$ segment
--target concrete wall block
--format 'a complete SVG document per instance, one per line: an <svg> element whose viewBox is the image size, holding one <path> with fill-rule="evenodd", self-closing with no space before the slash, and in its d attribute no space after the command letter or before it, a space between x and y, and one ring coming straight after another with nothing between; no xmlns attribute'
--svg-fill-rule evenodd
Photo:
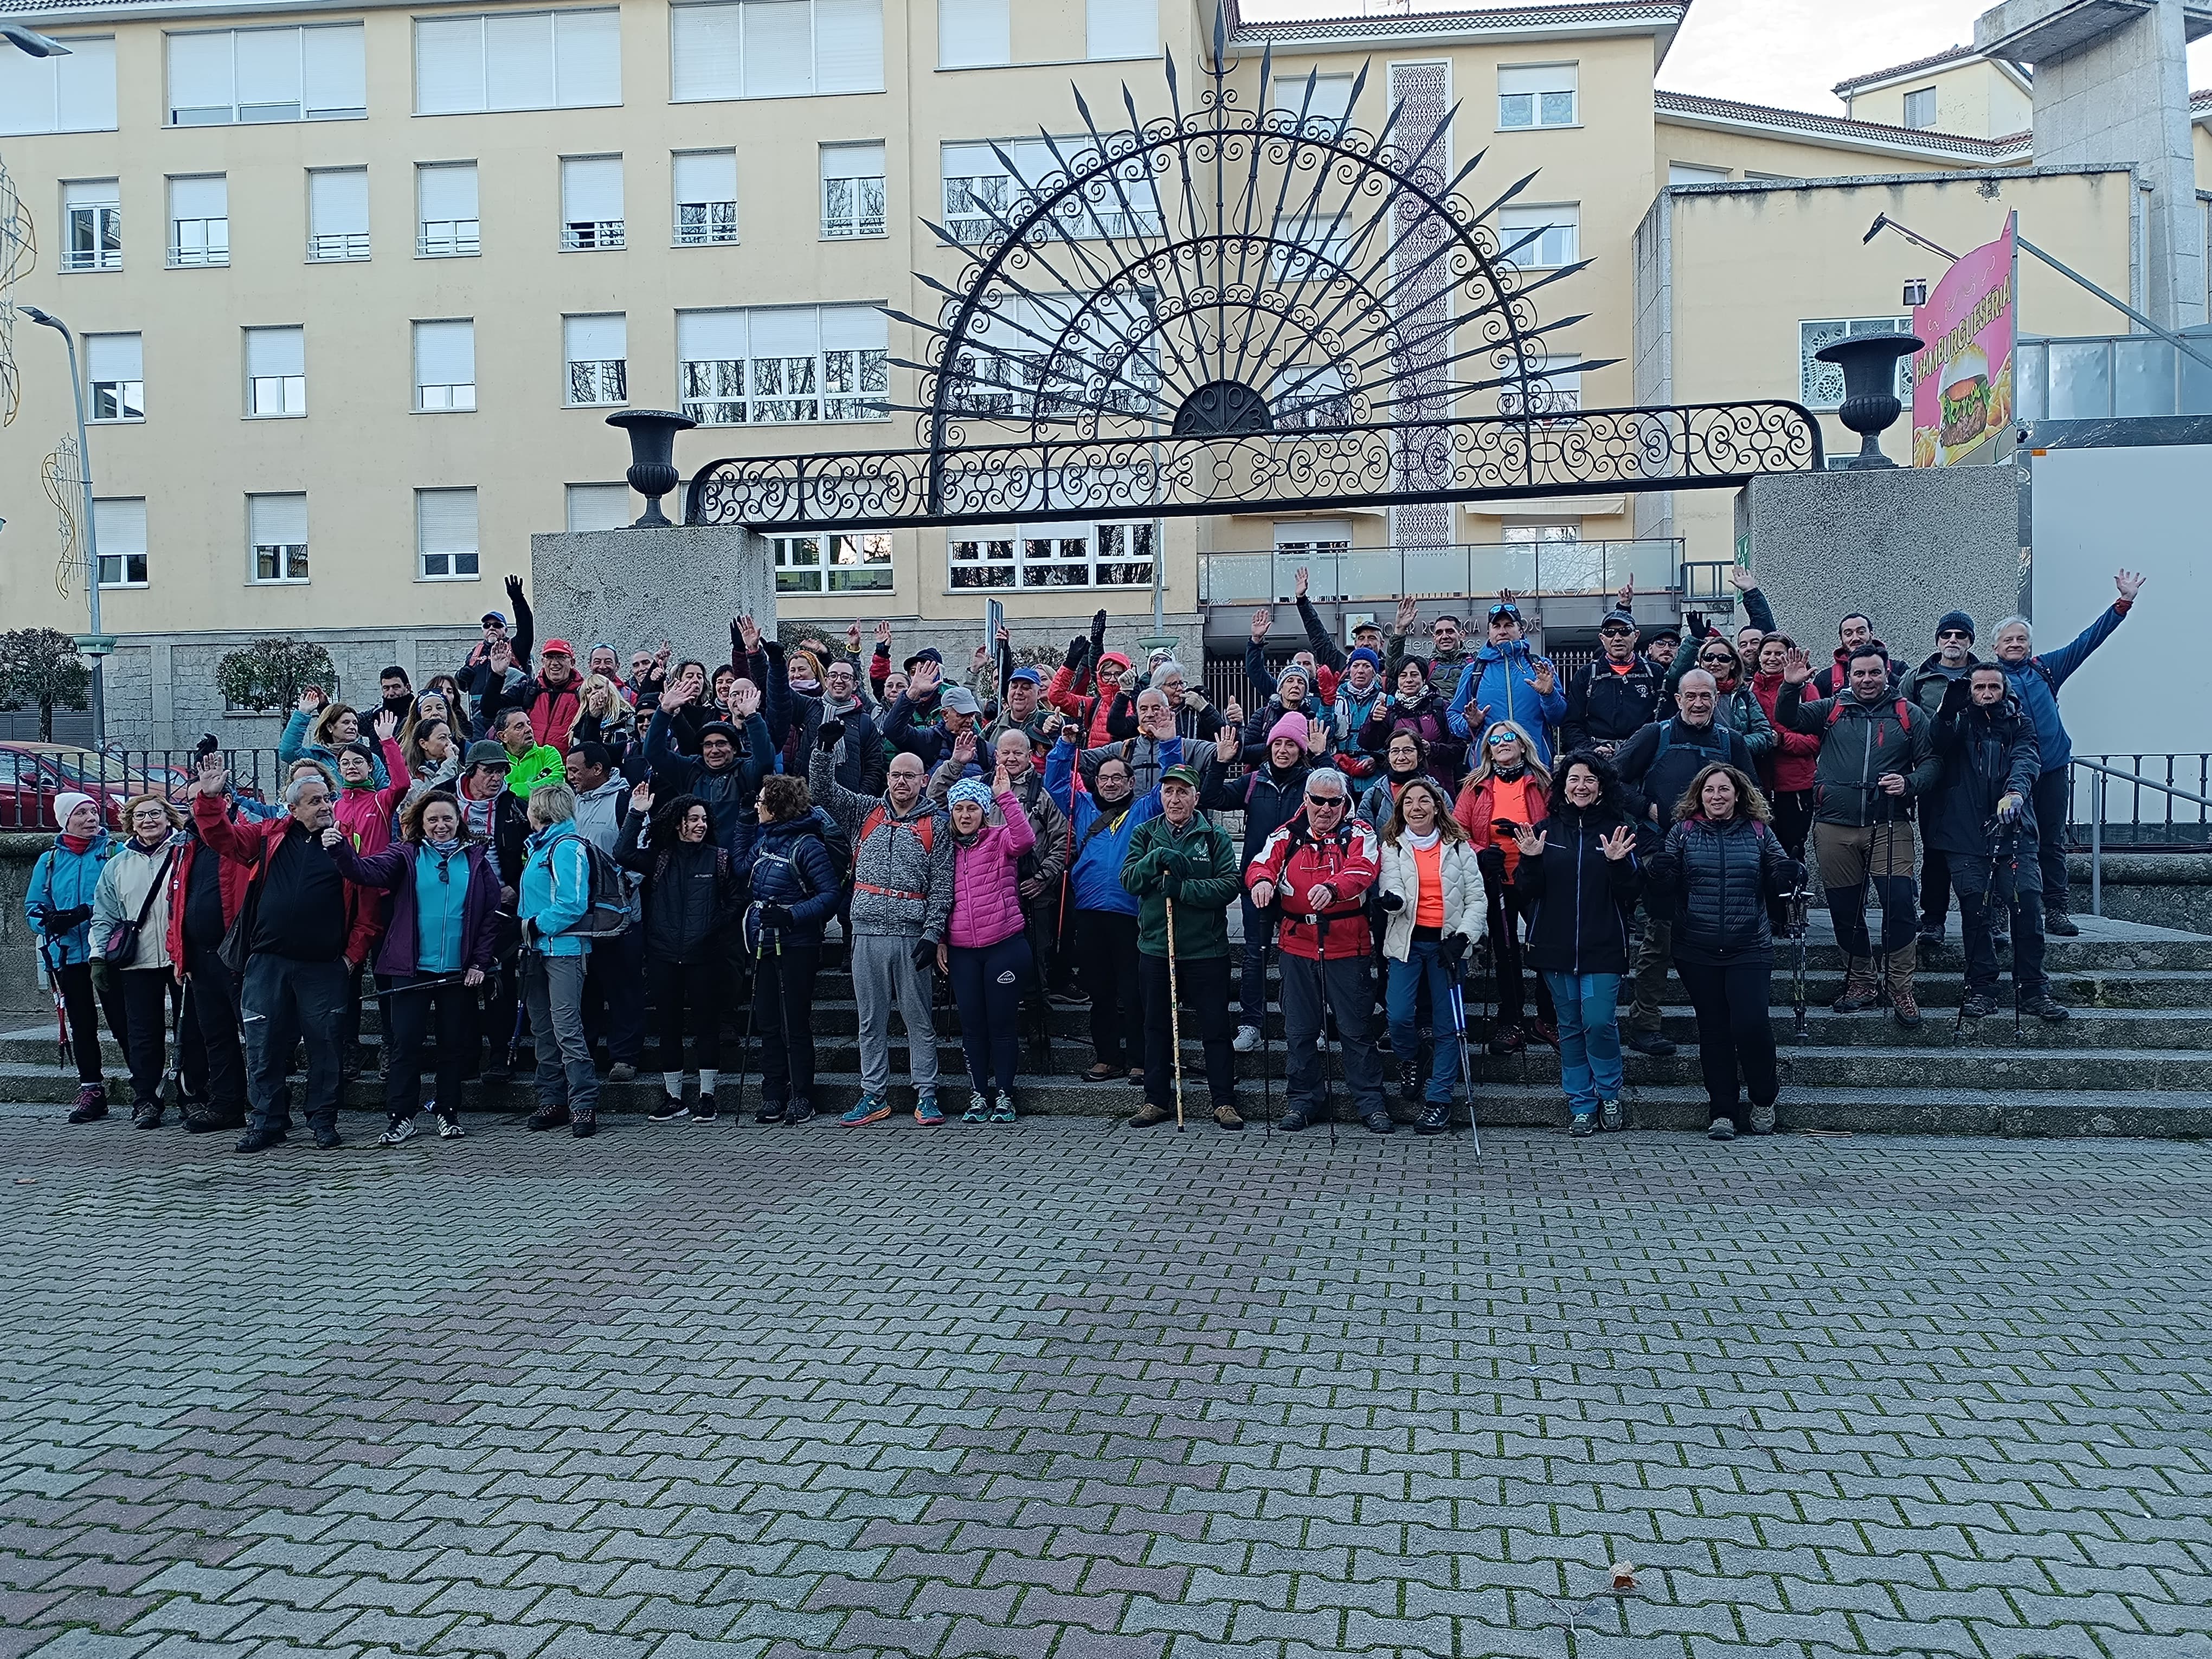
<svg viewBox="0 0 2212 1659"><path fill-rule="evenodd" d="M539 642L562 636L582 649L590 639L609 638L624 653L634 645L667 639L673 659L696 657L710 665L728 660L731 620L750 613L770 638L775 628L776 595L766 538L739 526L673 526L532 536L530 592Z"/></svg>

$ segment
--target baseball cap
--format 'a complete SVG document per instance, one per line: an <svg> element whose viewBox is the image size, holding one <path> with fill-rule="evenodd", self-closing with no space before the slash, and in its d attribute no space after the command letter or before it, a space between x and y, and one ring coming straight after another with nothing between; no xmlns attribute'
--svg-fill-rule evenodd
<svg viewBox="0 0 2212 1659"><path fill-rule="evenodd" d="M500 743L488 739L478 739L469 746L464 757L465 767L489 766L505 769L512 765L512 757Z"/></svg>
<svg viewBox="0 0 2212 1659"><path fill-rule="evenodd" d="M505 615L496 611L488 611L480 617L480 624L489 623L496 623L504 628L508 624Z"/></svg>
<svg viewBox="0 0 2212 1659"><path fill-rule="evenodd" d="M1370 619L1358 622L1354 624L1352 631L1355 638L1364 634L1372 634L1379 636L1382 631L1379 623Z"/></svg>
<svg viewBox="0 0 2212 1659"><path fill-rule="evenodd" d="M1681 638L1681 633L1679 625L1670 623L1665 623L1655 629L1648 637L1653 641L1663 639L1674 641L1679 643Z"/></svg>
<svg viewBox="0 0 2212 1659"><path fill-rule="evenodd" d="M903 671L910 675L918 664L927 661L941 665L943 661L941 653L934 647L927 647L906 659L902 665Z"/></svg>
<svg viewBox="0 0 2212 1659"><path fill-rule="evenodd" d="M1490 606L1486 614L1491 621L1510 618L1516 622L1522 619L1516 605L1510 601L1500 600Z"/></svg>
<svg viewBox="0 0 2212 1659"><path fill-rule="evenodd" d="M970 715L980 715L981 710L980 704L971 690L963 686L954 686L945 690L942 694L941 702L943 708L951 712Z"/></svg>
<svg viewBox="0 0 2212 1659"><path fill-rule="evenodd" d="M1160 781L1163 784L1171 781L1179 783L1195 789L1200 786L1195 771L1190 767L1181 763L1165 769L1160 775Z"/></svg>
<svg viewBox="0 0 2212 1659"><path fill-rule="evenodd" d="M1036 668L1026 666L1017 670L1010 677L1010 681L1024 681L1040 687L1044 684L1043 677Z"/></svg>
<svg viewBox="0 0 2212 1659"><path fill-rule="evenodd" d="M541 650L541 654L560 653L573 658L576 655L574 646L563 639L555 639L546 642Z"/></svg>
<svg viewBox="0 0 2212 1659"><path fill-rule="evenodd" d="M1632 613L1625 610L1617 608L1607 612L1601 619L1600 625L1601 631L1612 628L1625 628L1632 632L1636 631L1638 625Z"/></svg>

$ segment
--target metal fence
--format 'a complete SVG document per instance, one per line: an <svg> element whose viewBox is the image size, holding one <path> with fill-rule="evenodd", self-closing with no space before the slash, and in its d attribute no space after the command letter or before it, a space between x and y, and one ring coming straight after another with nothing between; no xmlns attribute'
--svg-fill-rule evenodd
<svg viewBox="0 0 2212 1659"><path fill-rule="evenodd" d="M196 774L196 757L191 750L140 749L112 746L102 751L86 746L11 740L0 744L0 830L57 830L54 805L61 793L82 793L100 799L110 827L120 827L123 803L139 794L154 793L180 800ZM234 788L251 798L274 800L282 792L284 769L275 748L241 748L224 751Z"/></svg>
<svg viewBox="0 0 2212 1659"><path fill-rule="evenodd" d="M2100 844L2104 851L2212 851L2212 811L2203 802L2212 797L2212 753L2075 754L2070 763L2069 846L2084 851Z"/></svg>
<svg viewBox="0 0 2212 1659"><path fill-rule="evenodd" d="M1497 594L1611 593L1632 579L1638 592L1656 594L1672 591L1682 580L1682 540L1654 538L1645 540L1517 542L1425 548L1356 548L1332 551L1328 545L1206 554L1200 559L1201 601L1210 605L1289 602L1296 568L1307 568L1313 601L1390 601L1403 596L1431 598Z"/></svg>

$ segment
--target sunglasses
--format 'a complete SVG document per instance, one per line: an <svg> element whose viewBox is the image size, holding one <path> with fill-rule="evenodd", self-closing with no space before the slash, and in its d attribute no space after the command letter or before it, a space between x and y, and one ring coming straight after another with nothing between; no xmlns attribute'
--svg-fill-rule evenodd
<svg viewBox="0 0 2212 1659"><path fill-rule="evenodd" d="M1492 734L1485 739L1486 745L1494 747L1510 744L1520 743L1521 739L1518 735L1511 732L1498 732Z"/></svg>
<svg viewBox="0 0 2212 1659"><path fill-rule="evenodd" d="M1320 797L1307 797L1309 806L1318 807L1343 808L1347 803L1346 798L1339 794Z"/></svg>
<svg viewBox="0 0 2212 1659"><path fill-rule="evenodd" d="M1625 627L1617 626L1600 629L1601 636L1613 638L1632 637L1636 630Z"/></svg>
<svg viewBox="0 0 2212 1659"><path fill-rule="evenodd" d="M1719 665L1728 665L1733 662L1734 659L1727 653L1701 653L1700 660L1706 663Z"/></svg>
<svg viewBox="0 0 2212 1659"><path fill-rule="evenodd" d="M1940 631L1936 637L1939 641L1955 639L1971 641L1973 636L1960 630L1952 629Z"/></svg>

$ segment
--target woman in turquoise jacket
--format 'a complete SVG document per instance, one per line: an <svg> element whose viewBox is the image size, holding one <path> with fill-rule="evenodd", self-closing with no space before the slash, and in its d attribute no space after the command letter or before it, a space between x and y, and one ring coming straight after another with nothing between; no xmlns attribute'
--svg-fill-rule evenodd
<svg viewBox="0 0 2212 1659"><path fill-rule="evenodd" d="M82 1124L106 1117L107 1105L95 1008L95 986L90 966L90 923L98 880L115 848L101 821L100 805L88 794L65 792L56 796L56 817L64 825L52 847L35 861L25 895L25 914L36 938L41 963L64 1010L81 1087L68 1121ZM112 981L98 989L112 1035L127 1048L119 987Z"/></svg>
<svg viewBox="0 0 2212 1659"><path fill-rule="evenodd" d="M589 907L591 870L587 845L574 822L576 798L566 784L546 784L531 791L527 811L532 830L520 882L517 911L523 933L522 977L537 1061L538 1110L528 1121L529 1128L544 1131L567 1122L577 1139L593 1135L599 1082L583 1022L582 999L589 940L567 932L583 920Z"/></svg>

